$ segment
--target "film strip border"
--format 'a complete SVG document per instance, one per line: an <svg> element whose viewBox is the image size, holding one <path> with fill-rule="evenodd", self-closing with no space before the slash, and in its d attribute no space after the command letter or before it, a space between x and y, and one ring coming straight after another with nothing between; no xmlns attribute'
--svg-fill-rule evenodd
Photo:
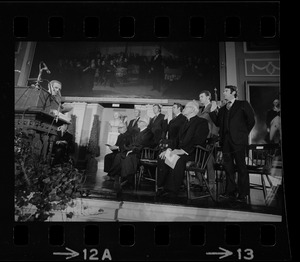
<svg viewBox="0 0 300 262"><path fill-rule="evenodd" d="M13 185L9 184L10 193L7 210L12 213L3 212L4 218L1 223L1 252L0 259L30 260L59 260L63 259L84 260L191 260L285 260L290 258L289 240L285 220L281 223L157 223L63 223L27 224L13 223ZM88 3L49 3L35 3L1 3L0 20L0 28L5 40L3 45L12 51L13 41L125 41L261 41L278 41L280 37L279 2L249 3L222 3L218 2L194 3L123 3L119 2L98 4ZM14 63L8 59L11 54L2 51L9 64ZM1 196L6 197L6 191L2 191Z"/></svg>
<svg viewBox="0 0 300 262"><path fill-rule="evenodd" d="M88 39L99 38L104 30L100 30L100 17L85 17L83 20L82 27L84 36ZM207 33L206 24L206 19L201 16L191 16L188 23L189 35L192 38L205 38ZM260 35L263 39L274 38L277 34L276 30L278 26L276 22L276 18L273 16L264 16L260 18L259 25L259 30ZM166 38L170 37L171 24L170 17L164 16L158 16L153 19L153 35L157 38ZM135 26L138 21L132 16L124 16L119 18L119 37L126 39L134 38L136 34ZM225 17L224 26L224 37L229 38L240 38L242 29L241 18L236 16ZM53 16L48 18L48 29L49 37L54 38L63 38L65 34L65 18L61 16ZM32 26L28 17L22 17L18 16L13 19L14 37L19 38L26 38L30 36L30 29Z"/></svg>
<svg viewBox="0 0 300 262"><path fill-rule="evenodd" d="M14 7L9 4L2 4L2 10L6 10L2 17L1 22L4 32L19 40L37 39L42 40L48 39L57 40L79 40L116 41L120 40L133 41L166 41L198 40L237 41L279 39L280 30L279 11L279 2L246 3L232 2L179 3L127 2L129 3L120 2L96 4L75 2L71 3L53 3L49 2L38 4L33 2L28 4L18 4Z"/></svg>
<svg viewBox="0 0 300 262"><path fill-rule="evenodd" d="M54 223L50 225L48 223L36 225L32 224L17 224L12 228L6 228L10 233L11 237L6 239L6 245L2 253L4 260L13 258L17 260L29 258L35 260L49 259L53 260L74 258L74 260L125 260L129 259L141 261L148 260L195 260L219 260L224 258L235 261L244 260L260 260L284 261L288 256L289 252L288 245L284 244L288 241L283 232L284 228L271 223L168 223L164 222L158 223L135 223L124 222L111 224L107 223L69 223L62 224Z"/></svg>

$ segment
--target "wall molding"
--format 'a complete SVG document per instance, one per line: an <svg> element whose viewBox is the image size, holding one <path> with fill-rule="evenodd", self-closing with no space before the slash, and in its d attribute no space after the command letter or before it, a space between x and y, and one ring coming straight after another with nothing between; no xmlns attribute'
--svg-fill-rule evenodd
<svg viewBox="0 0 300 262"><path fill-rule="evenodd" d="M266 58L262 59L245 59L245 75L248 76L262 76L275 77L279 77L280 75L280 60L279 58L273 59L275 58Z"/></svg>

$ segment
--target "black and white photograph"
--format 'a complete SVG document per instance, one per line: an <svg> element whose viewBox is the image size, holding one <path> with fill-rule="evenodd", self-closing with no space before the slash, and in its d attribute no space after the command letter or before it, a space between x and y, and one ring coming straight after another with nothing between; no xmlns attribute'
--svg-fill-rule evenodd
<svg viewBox="0 0 300 262"><path fill-rule="evenodd" d="M15 114L14 161L15 166L14 195L14 218L16 222L112 222L116 221L145 222L281 222L283 211L283 176L281 114L280 57L279 44L266 42L192 41L175 42L161 41L157 42L59 41L20 41L15 43L14 72L14 104Z"/></svg>

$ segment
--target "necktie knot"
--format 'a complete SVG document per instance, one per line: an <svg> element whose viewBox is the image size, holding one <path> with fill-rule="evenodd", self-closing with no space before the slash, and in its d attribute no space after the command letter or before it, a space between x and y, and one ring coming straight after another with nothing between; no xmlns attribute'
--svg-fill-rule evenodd
<svg viewBox="0 0 300 262"><path fill-rule="evenodd" d="M229 100L226 105L226 108L229 110L232 104L231 100L230 102Z"/></svg>

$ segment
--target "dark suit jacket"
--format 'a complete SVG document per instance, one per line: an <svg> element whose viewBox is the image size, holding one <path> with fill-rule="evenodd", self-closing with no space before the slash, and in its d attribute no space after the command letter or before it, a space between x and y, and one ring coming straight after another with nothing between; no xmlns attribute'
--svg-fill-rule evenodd
<svg viewBox="0 0 300 262"><path fill-rule="evenodd" d="M228 122L229 130L229 134L233 143L239 145L248 145L248 137L250 132L255 124L254 111L250 104L246 101L235 100L229 111L229 124ZM220 108L217 114L216 111L209 113L212 120L216 125L220 127L219 133L221 138L220 142L223 144L224 138L224 118L226 106Z"/></svg>
<svg viewBox="0 0 300 262"><path fill-rule="evenodd" d="M132 141L131 135L128 130L125 133L121 134L120 133L118 137L115 145L118 146L119 146L119 150L120 152L124 152L124 151L128 150L129 145L133 142Z"/></svg>
<svg viewBox="0 0 300 262"><path fill-rule="evenodd" d="M165 115L160 113L156 118L154 121L154 117L150 119L149 125L148 126L153 134L154 136L154 143L158 145L160 140L163 138L165 138L167 126L167 124L166 120L164 120Z"/></svg>
<svg viewBox="0 0 300 262"><path fill-rule="evenodd" d="M74 146L73 135L67 131L62 135L60 131L59 132L58 130L56 139L53 145L53 150L52 148L54 155L54 159L52 164L56 164L66 162L70 159L67 158L71 155L70 154L74 153ZM60 144L56 144L57 141L66 141L67 143L68 144L62 143Z"/></svg>
<svg viewBox="0 0 300 262"><path fill-rule="evenodd" d="M124 177L128 175L133 174L137 171L137 166L140 158L140 154L143 148L146 147L152 147L153 145L153 135L150 129L148 128L147 128L141 132L138 133L135 140L132 144L130 144L128 149L133 151L127 157L125 153L124 152L121 161L121 176Z"/></svg>
<svg viewBox="0 0 300 262"><path fill-rule="evenodd" d="M183 114L179 114L178 116L172 119L169 123L167 127L168 137L168 141L169 139L171 143L170 147L173 149L177 148L177 147L179 143L179 132L182 127L187 119Z"/></svg>
<svg viewBox="0 0 300 262"><path fill-rule="evenodd" d="M132 141L131 132L130 134L128 130L124 133L119 135L115 144L117 146L119 146L119 150L113 150L113 152L105 155L104 160L104 172L110 172L111 167L113 166L114 160L116 156L118 153L122 154L126 154L126 153L128 150L129 145L133 142Z"/></svg>
<svg viewBox="0 0 300 262"><path fill-rule="evenodd" d="M129 132L130 132L133 137L139 132L138 123L138 121L140 117L138 117L136 122L135 119L130 120L130 121L127 128ZM133 125L134 120L135 122Z"/></svg>
<svg viewBox="0 0 300 262"><path fill-rule="evenodd" d="M54 146L54 147L63 148L66 152L67 154L75 152L74 151L74 146L73 135L67 131L63 133L63 136L59 130L57 133L57 136L55 141ZM56 141L66 141L68 143L66 144L56 144Z"/></svg>
<svg viewBox="0 0 300 262"><path fill-rule="evenodd" d="M218 136L219 129L213 122L209 114L211 111L212 104L210 103L204 108L199 111L198 116L202 118L204 118L208 120L209 129L209 133L208 137L217 136Z"/></svg>
<svg viewBox="0 0 300 262"><path fill-rule="evenodd" d="M135 141L128 146L128 150L132 150L134 154L140 154L142 149L145 147L153 147L153 135L150 129L147 127L146 129L140 132L136 135L136 137Z"/></svg>
<svg viewBox="0 0 300 262"><path fill-rule="evenodd" d="M198 116L193 116L188 122L188 119L180 130L179 135L179 140L178 149L182 149L189 154L193 153L195 149L194 146L196 145L200 145L204 144L209 133L208 122L207 120L203 118L199 118Z"/></svg>

